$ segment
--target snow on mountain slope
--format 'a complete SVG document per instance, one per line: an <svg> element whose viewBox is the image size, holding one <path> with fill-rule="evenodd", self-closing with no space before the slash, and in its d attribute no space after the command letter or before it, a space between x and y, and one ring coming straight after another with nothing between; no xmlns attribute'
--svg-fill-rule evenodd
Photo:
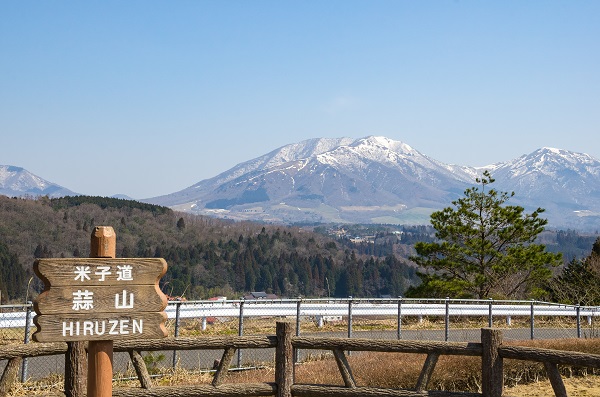
<svg viewBox="0 0 600 397"><path fill-rule="evenodd" d="M58 197L66 195L75 195L75 193L56 184L47 181L33 174L22 168L8 165L0 165L0 194L8 196L15 196L15 197L27 195L36 196L42 196L47 195L51 197Z"/></svg>
<svg viewBox="0 0 600 397"><path fill-rule="evenodd" d="M508 204L523 206L528 212L539 207L547 209L543 216L548 219L550 227L596 231L600 222L600 161L586 154L545 147L510 161L479 167L444 164L421 153L405 143L380 136L369 136L364 138L312 139L284 146L257 158L241 163L229 170L178 192L144 201L195 213L241 220L255 220L269 222L331 222L428 224L431 212L450 206L452 201L463 196L465 188L476 185L475 179L488 169L496 181L492 187L499 191L516 192ZM0 166L0 194L12 196L47 195L53 197L76 194L69 190L38 177L19 167Z"/></svg>
<svg viewBox="0 0 600 397"><path fill-rule="evenodd" d="M450 205L451 201L461 196L466 188L475 185L475 178L488 168L496 180L494 188L505 191L515 191L516 195L509 204L522 205L528 209L544 207L551 226L592 227L600 214L600 163L589 155L557 149L543 148L514 160L481 167L470 167L444 164L424 155L405 143L378 136L371 136L360 139L315 139L284 146L256 159L245 162L213 178L202 181L187 189L148 201L198 213L244 219L278 222L329 222L427 223L431 212Z"/></svg>

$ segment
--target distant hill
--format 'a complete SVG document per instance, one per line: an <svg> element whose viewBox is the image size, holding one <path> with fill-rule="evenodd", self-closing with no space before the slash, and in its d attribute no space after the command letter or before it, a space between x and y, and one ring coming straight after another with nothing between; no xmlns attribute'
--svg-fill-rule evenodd
<svg viewBox="0 0 600 397"><path fill-rule="evenodd" d="M383 137L371 136L355 140L347 138L333 139L314 139L287 145L255 159L244 162L217 176L200 182L181 191L147 200L152 203L164 205L183 211L237 220L254 220L277 223L318 222L405 224L428 224L431 212L449 206L453 200L462 196L465 189L475 184L475 178L486 169L491 170L496 182L495 189L517 192L510 204L521 205L530 211L539 207L548 210L542 215L548 219L550 227L593 231L597 230L600 219L600 161L584 154L549 148L543 148L514 160L482 167L471 167L445 164L428 157L406 144Z"/></svg>
<svg viewBox="0 0 600 397"><path fill-rule="evenodd" d="M11 197L34 196L39 196L60 197L68 195L77 195L74 192L61 186L43 179L33 174L22 168L8 165L0 165L0 194Z"/></svg>
<svg viewBox="0 0 600 397"><path fill-rule="evenodd" d="M351 250L332 239L323 235L293 227L262 225L246 222L234 222L174 212L170 208L129 200L83 196L56 198L23 199L0 196L0 283L3 304L9 299L23 300L35 257L88 257L90 236L95 225L113 226L117 235L117 257L161 257L167 260L169 268L160 285L165 293L175 296L185 295L188 299L206 299L213 296L225 296L237 298L250 291L263 291L285 297L359 296L401 295L414 280L416 269L391 254L394 250L389 248L387 257L377 258ZM32 297L42 289L41 281L34 277L28 297Z"/></svg>

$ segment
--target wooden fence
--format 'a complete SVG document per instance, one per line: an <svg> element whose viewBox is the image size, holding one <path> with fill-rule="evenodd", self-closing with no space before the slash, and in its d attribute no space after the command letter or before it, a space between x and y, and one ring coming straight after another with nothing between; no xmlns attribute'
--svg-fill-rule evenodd
<svg viewBox="0 0 600 397"><path fill-rule="evenodd" d="M481 343L433 342L402 340L383 340L294 336L294 323L278 322L275 336L241 336L165 339L115 342L113 351L128 352L140 382L140 388L115 388L112 396L129 397L143 396L158 397L185 397L208 396L231 397L241 396L312 397L405 396L466 397L478 396L501 397L503 390L503 359L514 359L541 362L545 365L556 397L568 396L557 366L561 365L600 368L600 355L526 347L503 345L501 330L487 328L481 329ZM182 350L211 350L224 349L223 355L210 385L189 385L177 387L157 387L153 385L141 355L141 351ZM414 389L388 389L369 387L360 387L356 384L345 351L366 351L426 354L426 359ZM482 393L435 391L428 391L427 386L440 355L478 356L482 358ZM332 351L345 386L312 385L294 383L294 349L315 349ZM259 349L275 348L276 368L274 382L234 384L225 382L228 369L237 349ZM5 396L16 381L22 358L67 353L67 343L36 344L0 346L0 360L9 360L0 382L0 396ZM66 396L81 397L69 390L65 390Z"/></svg>

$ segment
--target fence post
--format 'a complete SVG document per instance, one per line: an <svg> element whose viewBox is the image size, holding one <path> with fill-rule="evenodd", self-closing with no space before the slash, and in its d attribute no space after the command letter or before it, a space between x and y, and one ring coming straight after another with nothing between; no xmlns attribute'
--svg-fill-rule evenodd
<svg viewBox="0 0 600 397"><path fill-rule="evenodd" d="M243 299L240 303L239 314L238 335L243 337L243 331L244 325L243 321L244 313L244 305L245 301ZM238 349L237 356L237 367L241 369L242 359L242 349Z"/></svg>
<svg viewBox="0 0 600 397"><path fill-rule="evenodd" d="M181 301L176 302L176 312L175 321L174 336L177 337L179 336L180 318L180 313ZM175 370L176 367L177 361L177 350L173 350L172 366Z"/></svg>
<svg viewBox="0 0 600 397"><path fill-rule="evenodd" d="M347 334L348 338L352 338L352 326L353 318L352 313L353 305L352 296L349 296L348 305L348 327Z"/></svg>
<svg viewBox="0 0 600 397"><path fill-rule="evenodd" d="M534 338L534 329L535 327L534 322L535 324L534 315L534 300L532 300L530 306L530 339L533 340Z"/></svg>
<svg viewBox="0 0 600 397"><path fill-rule="evenodd" d="M88 342L88 360L87 383L87 397L108 397L112 396L113 360L113 340L97 340ZM90 257L101 258L116 258L116 235L113 228L109 226L96 226L92 232L90 244Z"/></svg>
<svg viewBox="0 0 600 397"><path fill-rule="evenodd" d="M398 305L397 324L397 339L401 339L401 333L402 317L401 319L402 313L402 298L400 295L398 298Z"/></svg>
<svg viewBox="0 0 600 397"><path fill-rule="evenodd" d="M449 312L449 297L446 297L445 304L445 341L448 341L449 339L449 323L450 319Z"/></svg>
<svg viewBox="0 0 600 397"><path fill-rule="evenodd" d="M498 347L502 344L503 335L500 330L482 328L481 332L482 354L482 395L488 397L501 397L503 390L503 360L498 351Z"/></svg>
<svg viewBox="0 0 600 397"><path fill-rule="evenodd" d="M491 328L493 327L493 318L492 309L493 299L491 298L489 298L488 318L488 327Z"/></svg>
<svg viewBox="0 0 600 397"><path fill-rule="evenodd" d="M300 335L300 323L301 303L302 299L299 295L296 307L296 328L295 335L298 336ZM294 363L300 362L299 361L299 349L295 349L294 352Z"/></svg>
<svg viewBox="0 0 600 397"><path fill-rule="evenodd" d="M292 333L292 324L289 322L282 321L276 323L276 334L277 338L276 357L276 364L275 381L277 384L277 390L276 397L292 397L291 388L294 382L294 367L293 356Z"/></svg>
<svg viewBox="0 0 600 397"><path fill-rule="evenodd" d="M24 339L24 344L28 344L30 340L30 327L32 307L31 302L27 302L28 305L26 311L26 321ZM25 382L27 378L28 368L28 358L24 357L22 362L21 375L21 383Z"/></svg>
<svg viewBox="0 0 600 397"><path fill-rule="evenodd" d="M577 338L581 338L581 326L580 305L578 304L576 308L576 316L577 334Z"/></svg>

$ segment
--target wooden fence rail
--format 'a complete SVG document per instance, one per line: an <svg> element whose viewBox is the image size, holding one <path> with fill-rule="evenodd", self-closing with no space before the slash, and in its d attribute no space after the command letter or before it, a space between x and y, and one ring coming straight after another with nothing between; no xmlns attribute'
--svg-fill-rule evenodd
<svg viewBox="0 0 600 397"><path fill-rule="evenodd" d="M481 330L481 343L469 343L397 340L383 340L294 336L294 324L289 322L278 322L276 336L239 336L188 338L170 338L157 340L119 341L114 343L114 351L128 352L140 382L140 388L115 388L112 396L127 397L145 396L156 397L184 397L207 396L232 397L242 396L311 397L406 396L465 397L501 397L503 390L503 359L529 360L544 363L556 397L566 397L567 394L558 369L558 365L570 365L600 369L600 355L526 347L503 345L501 330L485 328ZM153 385L141 355L141 351L178 350L218 350L224 351L211 385L189 385L177 387L158 387ZM387 389L371 387L361 387L357 385L346 355L347 351L399 352L428 355L414 389ZM482 356L482 393L454 392L426 390L440 355ZM312 385L294 383L293 373L294 363L294 349L315 349L332 351L345 386ZM225 383L228 370L237 349L259 349L275 348L275 381L266 383L251 383L237 384ZM23 358L67 353L67 343L40 343L24 345L0 346L0 360L8 360L0 384L0 397L5 396L17 378L20 363Z"/></svg>

